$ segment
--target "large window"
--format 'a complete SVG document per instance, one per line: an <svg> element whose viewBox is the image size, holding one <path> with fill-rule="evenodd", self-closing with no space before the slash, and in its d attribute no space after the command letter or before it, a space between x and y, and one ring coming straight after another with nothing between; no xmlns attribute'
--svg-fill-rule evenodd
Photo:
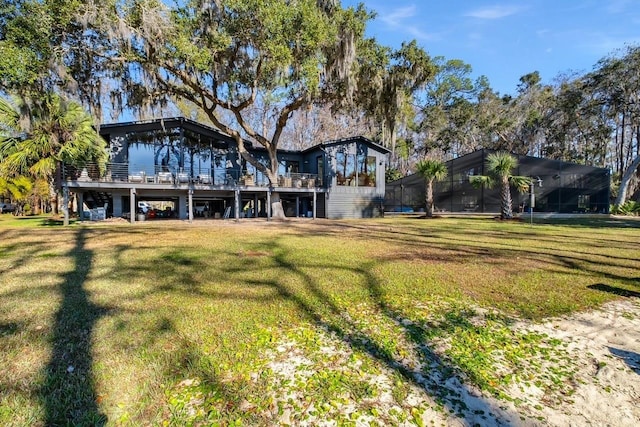
<svg viewBox="0 0 640 427"><path fill-rule="evenodd" d="M299 163L298 161L286 160L280 160L278 166L278 174L282 176L287 176L291 173L298 173L299 171Z"/></svg>
<svg viewBox="0 0 640 427"><path fill-rule="evenodd" d="M372 187L376 187L376 158L373 156L367 156L364 154L356 155L340 152L336 153L336 167L337 185L344 186L351 186Z"/></svg>
<svg viewBox="0 0 640 427"><path fill-rule="evenodd" d="M355 186L356 184L355 178L356 176L355 155L342 152L338 152L336 155L336 167L337 185L344 186Z"/></svg>
<svg viewBox="0 0 640 427"><path fill-rule="evenodd" d="M358 159L358 186L376 187L376 158L372 156L359 155L357 161Z"/></svg>

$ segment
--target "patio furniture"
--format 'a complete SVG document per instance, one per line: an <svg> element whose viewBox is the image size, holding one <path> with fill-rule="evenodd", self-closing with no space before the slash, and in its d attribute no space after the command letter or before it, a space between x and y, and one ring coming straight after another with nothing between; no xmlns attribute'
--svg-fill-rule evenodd
<svg viewBox="0 0 640 427"><path fill-rule="evenodd" d="M145 180L145 175L144 171L141 171L141 172L130 174L132 175L128 175L128 181L130 182L143 183Z"/></svg>
<svg viewBox="0 0 640 427"><path fill-rule="evenodd" d="M178 183L189 183L190 179L189 174L183 172L179 172L181 173L178 173L176 179Z"/></svg>
<svg viewBox="0 0 640 427"><path fill-rule="evenodd" d="M160 183L172 183L173 181L173 177L171 173L169 172L160 172L158 173L157 174L157 182Z"/></svg>
<svg viewBox="0 0 640 427"><path fill-rule="evenodd" d="M212 184L212 177L209 175L200 175L197 177L197 181L201 184L209 185Z"/></svg>

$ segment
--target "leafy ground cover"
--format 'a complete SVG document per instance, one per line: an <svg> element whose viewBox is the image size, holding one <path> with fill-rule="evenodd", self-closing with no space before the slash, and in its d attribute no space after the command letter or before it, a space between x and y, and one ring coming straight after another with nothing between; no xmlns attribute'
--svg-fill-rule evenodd
<svg viewBox="0 0 640 427"><path fill-rule="evenodd" d="M4 425L98 424L239 425L377 423L383 425L421 425L426 421L461 417L476 423L500 418L500 409L489 403L496 401L520 408L522 417L536 417L540 408L526 397L531 393L544 393L546 406L569 403L578 378L565 343L547 335L513 327L522 318L534 321L598 306L621 296L637 297L640 290L640 222L614 220L530 225L486 219L388 219L361 221L222 222L115 224L77 224L64 228L43 220L26 227L0 217L0 423Z"/></svg>

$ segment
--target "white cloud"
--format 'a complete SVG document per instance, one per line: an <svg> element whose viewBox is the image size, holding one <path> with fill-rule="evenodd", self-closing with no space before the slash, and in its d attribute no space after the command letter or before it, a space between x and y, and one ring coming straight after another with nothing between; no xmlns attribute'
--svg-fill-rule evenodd
<svg viewBox="0 0 640 427"><path fill-rule="evenodd" d="M493 6L477 9L471 11L466 13L465 16L481 19L498 19L506 17L515 14L520 11L520 8L516 6L500 5Z"/></svg>
<svg viewBox="0 0 640 427"><path fill-rule="evenodd" d="M406 19L414 17L416 14L416 9L415 5L409 6L393 10L392 12L381 17L381 20L391 26L396 27L402 25L402 21Z"/></svg>
<svg viewBox="0 0 640 427"><path fill-rule="evenodd" d="M429 33L424 31L418 26L408 23L412 18L418 15L418 11L415 5L399 8L393 10L387 14L381 14L380 19L389 27L395 30L400 30L405 33L418 40L434 40L439 38L438 35Z"/></svg>

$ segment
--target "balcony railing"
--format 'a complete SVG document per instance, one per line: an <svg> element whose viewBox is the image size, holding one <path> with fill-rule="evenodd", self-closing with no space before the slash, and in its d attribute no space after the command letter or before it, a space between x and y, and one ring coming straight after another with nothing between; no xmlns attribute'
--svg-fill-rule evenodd
<svg viewBox="0 0 640 427"><path fill-rule="evenodd" d="M135 164L121 163L109 163L101 170L97 164L91 162L80 168L63 165L62 172L63 179L67 181L88 182L112 182L169 185L183 185L190 184L208 186L227 186L266 187L270 184L264 174L258 174L258 178L244 170L230 169L223 171L213 171L201 168L197 171L171 170L161 166L140 166ZM274 186L288 188L314 188L322 186L322 181L316 174L304 173L290 173L279 177Z"/></svg>

